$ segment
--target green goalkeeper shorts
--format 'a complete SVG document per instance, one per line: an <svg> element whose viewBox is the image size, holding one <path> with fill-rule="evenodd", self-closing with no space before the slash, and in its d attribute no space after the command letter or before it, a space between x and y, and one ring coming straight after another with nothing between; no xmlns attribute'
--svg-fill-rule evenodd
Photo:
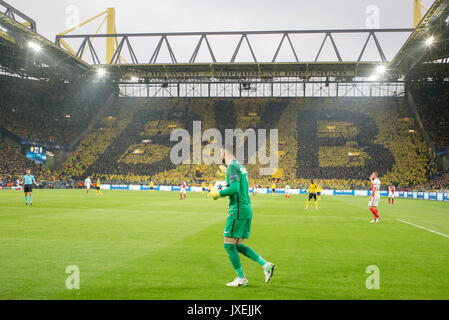
<svg viewBox="0 0 449 320"><path fill-rule="evenodd" d="M245 239L249 239L252 219L243 219L239 220L235 219L232 219L232 217L228 217L226 221L226 223L224 233L224 237L238 238Z"/></svg>

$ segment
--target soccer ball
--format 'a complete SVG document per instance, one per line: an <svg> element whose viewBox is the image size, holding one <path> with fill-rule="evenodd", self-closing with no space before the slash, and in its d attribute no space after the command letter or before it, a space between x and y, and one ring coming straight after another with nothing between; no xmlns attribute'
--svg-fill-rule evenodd
<svg viewBox="0 0 449 320"><path fill-rule="evenodd" d="M214 186L215 189L219 191L226 189L228 186L228 185L226 181L217 181Z"/></svg>

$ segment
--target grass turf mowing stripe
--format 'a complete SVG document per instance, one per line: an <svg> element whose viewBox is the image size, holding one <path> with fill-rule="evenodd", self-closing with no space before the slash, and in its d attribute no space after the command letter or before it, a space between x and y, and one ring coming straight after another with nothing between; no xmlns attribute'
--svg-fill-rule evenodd
<svg viewBox="0 0 449 320"><path fill-rule="evenodd" d="M396 219L396 220L413 226L430 232L440 235L444 237L449 238L449 235L444 234L427 228L411 223L404 220L398 219Z"/></svg>

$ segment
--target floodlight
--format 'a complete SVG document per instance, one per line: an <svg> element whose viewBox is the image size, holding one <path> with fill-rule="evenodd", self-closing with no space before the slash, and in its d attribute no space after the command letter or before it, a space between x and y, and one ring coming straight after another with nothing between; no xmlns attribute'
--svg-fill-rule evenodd
<svg viewBox="0 0 449 320"><path fill-rule="evenodd" d="M42 48L37 44L33 42L29 42L28 45L28 47L35 51L36 52L40 52Z"/></svg>
<svg viewBox="0 0 449 320"><path fill-rule="evenodd" d="M106 72L103 68L99 68L98 70L97 68L97 75L100 77L104 77L106 73Z"/></svg>
<svg viewBox="0 0 449 320"><path fill-rule="evenodd" d="M434 37L433 36L429 36L431 37L427 38L425 42L426 46L430 46L432 45L434 41Z"/></svg>
<svg viewBox="0 0 449 320"><path fill-rule="evenodd" d="M385 73L387 69L386 66L382 65L379 65L376 69L376 73L379 74L383 74Z"/></svg>

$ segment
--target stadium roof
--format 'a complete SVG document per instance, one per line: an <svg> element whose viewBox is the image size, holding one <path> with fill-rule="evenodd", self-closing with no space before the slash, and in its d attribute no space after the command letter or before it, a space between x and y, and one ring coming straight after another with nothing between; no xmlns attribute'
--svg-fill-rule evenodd
<svg viewBox="0 0 449 320"><path fill-rule="evenodd" d="M415 30L411 29L339 30L305 30L259 31L207 32L192 33L100 34L70 35L57 36L55 44L36 33L36 23L28 17L0 0L0 6L6 7L6 14L0 13L0 65L5 71L38 78L55 78L68 79L78 76L87 75L94 76L98 68L104 69L109 79L117 81L131 81L136 78L140 81L164 80L183 81L203 79L246 79L301 78L307 80L312 77L332 77L339 81L352 81L356 77L371 77L380 64L388 64L376 34L384 32L413 32L389 65L390 72L386 81L395 81L407 74L448 74L449 67L445 59L449 57L448 43L449 23L449 0L436 0L421 21ZM299 61L291 42L290 35L300 33L323 34L324 40L314 62ZM272 61L266 62L257 61L247 37L252 34L277 34L284 35ZM337 33L364 33L368 36L360 54L350 61L343 61L332 36ZM226 62L217 61L208 43L207 36L219 35L240 35L241 39L231 60ZM199 36L199 41L190 61L178 62L171 51L168 39L173 36L193 36ZM156 48L149 62L142 63L137 60L130 41L132 37L160 37L160 43ZM121 41L117 47L112 61L101 62L91 41L92 38L106 38L113 37ZM59 40L70 38L84 39L76 55L59 47ZM275 62L283 40L291 46L295 59L290 62ZM244 40L249 44L254 61L241 63L235 61L240 45ZM381 60L376 61L361 61L370 38L374 40ZM318 58L327 39L331 42L336 55L335 62L322 62ZM194 62L203 39L208 46L212 61L205 63ZM164 40L172 55L172 63L157 63L157 56ZM126 46L131 53L131 63L120 63L120 55ZM94 61L92 65L82 59L85 52L90 52ZM434 36L434 43L426 46L425 41ZM40 53L33 52L29 45L42 49ZM426 62L439 61L437 67ZM20 22L15 16L21 17L26 22Z"/></svg>
<svg viewBox="0 0 449 320"><path fill-rule="evenodd" d="M218 79L263 78L298 77L304 78L315 77L325 77L348 78L370 76L375 68L379 65L379 62L305 62L303 63L206 63L182 64L130 64L102 65L97 67L105 70L110 78L115 79L129 80L135 78L164 79L190 79L213 78Z"/></svg>
<svg viewBox="0 0 449 320"><path fill-rule="evenodd" d="M437 67L431 67L427 62L435 62L441 59L449 58L449 0L436 0L429 9L414 31L391 62L391 67L403 74L407 74L417 66L421 64L419 71L422 72L434 72L436 69L447 70L447 65L446 67L439 63ZM413 72L418 72L418 69ZM444 60L438 62L445 62Z"/></svg>
<svg viewBox="0 0 449 320"><path fill-rule="evenodd" d="M210 78L227 79L299 77L307 80L312 77L335 77L347 82L356 77L371 77L380 64L385 66L388 62L378 38L378 34L395 33L411 33L415 29L340 29L336 30L293 30L259 31L205 32L161 33L98 34L57 35L56 43L73 39L83 40L76 50L78 58L86 59L85 53L90 51L92 64L96 67L93 72L98 68L104 69L108 74L109 78L119 81L135 78L158 79L195 79ZM315 59L311 61L300 61L289 36L305 34L315 36L322 39L321 45L317 50ZM226 61L217 61L215 52L209 44L208 37L239 36L239 41L233 55ZM270 36L277 34L280 38L280 42L272 48L275 55L267 61L257 61L257 51L252 47L248 36ZM176 59L176 55L169 41L181 37L196 37L197 42L190 60L180 62ZM340 46L333 40L337 34L367 38L360 48L360 52L354 49L350 58L343 59L340 53ZM98 50L91 40L100 38L115 38L118 44L110 61L105 61L99 58ZM140 52L139 57L148 55L146 62L138 61L133 42L137 38L147 40L156 39L158 44L153 51ZM287 62L276 62L278 54L283 44L290 45L291 53L294 58ZM236 57L239 55L242 43L246 43L251 53L250 62L236 62ZM334 61L320 61L322 50L326 43L331 44L334 55ZM367 61L363 59L370 41L375 43L373 54L377 53L379 59L372 61ZM200 63L196 62L197 55L202 45L207 46L210 56L209 60ZM158 62L159 53L164 43L170 53L171 61L162 63ZM130 55L130 63L122 63L121 55L127 50Z"/></svg>
<svg viewBox="0 0 449 320"><path fill-rule="evenodd" d="M41 36L26 26L26 23L22 23L0 12L0 64L5 71L38 78L45 78L52 77L69 79L77 75L81 75L85 73L90 69L90 65L60 48L50 41ZM6 5L2 0L1 5Z"/></svg>

